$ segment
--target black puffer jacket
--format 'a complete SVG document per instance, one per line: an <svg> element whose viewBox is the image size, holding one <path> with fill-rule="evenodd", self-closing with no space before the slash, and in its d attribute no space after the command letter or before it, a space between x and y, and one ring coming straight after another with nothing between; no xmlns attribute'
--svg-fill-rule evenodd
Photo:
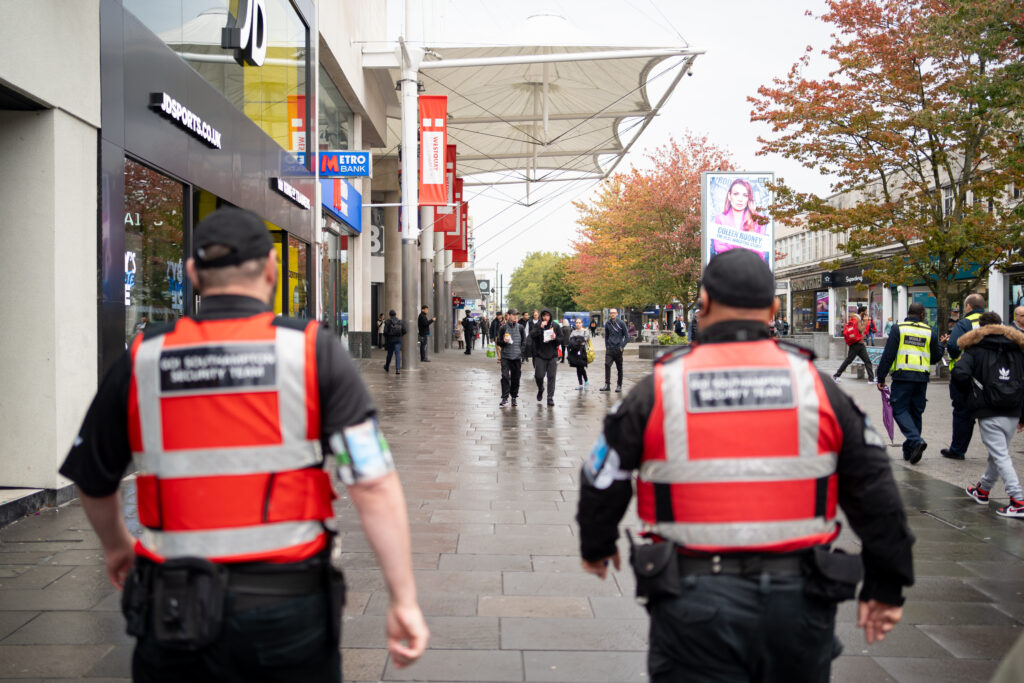
<svg viewBox="0 0 1024 683"><path fill-rule="evenodd" d="M1015 392L1020 399L1016 405L999 408L993 407L986 398L985 382L987 373L994 382L1001 371L1006 373L1006 381L1016 381L1019 386L1024 378L1024 333L1005 325L986 325L965 333L958 338L957 343L962 352L951 374L951 381L967 397L967 406L975 419L996 416L1017 416L1020 422L1024 422L1024 397ZM1006 363L999 362L1000 351Z"/></svg>

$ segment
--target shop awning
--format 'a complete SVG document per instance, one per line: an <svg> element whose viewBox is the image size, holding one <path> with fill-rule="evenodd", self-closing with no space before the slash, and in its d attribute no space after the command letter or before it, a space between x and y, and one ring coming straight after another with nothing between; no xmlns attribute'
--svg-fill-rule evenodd
<svg viewBox="0 0 1024 683"><path fill-rule="evenodd" d="M482 298L477 279L474 271L469 269L454 271L452 285L452 295L468 299L478 300Z"/></svg>
<svg viewBox="0 0 1024 683"><path fill-rule="evenodd" d="M447 95L449 143L457 146L459 175L469 177L466 184L499 184L601 178L608 175L659 111L701 50L685 46L657 47L549 46L520 46L447 48L429 52L419 71L425 94ZM394 51L364 54L364 67L388 68L393 81L401 77ZM401 135L400 118L389 119L387 149L395 156ZM660 93L656 102L651 102L651 91Z"/></svg>

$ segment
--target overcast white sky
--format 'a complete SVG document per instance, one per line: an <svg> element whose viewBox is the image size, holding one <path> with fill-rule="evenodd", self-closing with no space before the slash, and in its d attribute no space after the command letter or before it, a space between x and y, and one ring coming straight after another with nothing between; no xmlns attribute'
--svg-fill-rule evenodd
<svg viewBox="0 0 1024 683"><path fill-rule="evenodd" d="M829 44L830 27L804 13L808 10L818 14L824 11L824 0L736 0L726 3L683 0L426 0L425 37L428 43L512 44L519 42L536 43L537 20L529 21L529 16L544 12L560 13L569 24L563 35L575 37L564 42L600 45L671 46L683 43L707 49L694 63L693 76L682 80L660 115L644 132L618 170L645 163L644 155L686 131L707 135L713 142L729 150L740 169L772 172L805 189L827 194L829 181L784 158L756 156L758 135L767 135L767 127L750 123L750 105L745 99L774 77L784 75L809 43L819 50ZM532 191L532 196L551 196L531 208L510 206L493 191L475 198L470 192L470 212L476 225L477 269L500 267L507 288L509 276L530 250L570 251L569 242L577 232L576 211L570 202L592 197L596 184L553 183ZM404 0L388 0L389 34L394 39L400 31ZM523 187L505 186L501 189L523 196ZM652 93L651 100L656 102L661 93Z"/></svg>

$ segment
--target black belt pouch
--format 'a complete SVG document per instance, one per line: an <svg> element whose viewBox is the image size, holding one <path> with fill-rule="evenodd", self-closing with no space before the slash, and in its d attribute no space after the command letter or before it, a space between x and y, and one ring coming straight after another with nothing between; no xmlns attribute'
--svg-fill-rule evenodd
<svg viewBox="0 0 1024 683"><path fill-rule="evenodd" d="M217 640L222 632L228 577L228 568L199 558L177 558L154 567L153 588L153 638L160 644L168 648L186 650L198 650Z"/></svg>
<svg viewBox="0 0 1024 683"><path fill-rule="evenodd" d="M341 635L341 622L343 609L346 603L346 585L343 572L327 563L329 599L330 603L330 610L329 614L332 642L340 643Z"/></svg>
<svg viewBox="0 0 1024 683"><path fill-rule="evenodd" d="M630 562L636 577L636 598L641 604L648 605L651 601L665 597L676 597L681 594L677 547L674 543L666 542L647 544L635 544L627 529L626 535L630 546Z"/></svg>
<svg viewBox="0 0 1024 683"><path fill-rule="evenodd" d="M853 598L856 593L856 588L863 575L863 567L860 555L852 555L838 549L833 550L819 545L809 552L804 566L805 576L804 593L809 597L824 601L837 603Z"/></svg>
<svg viewBox="0 0 1024 683"><path fill-rule="evenodd" d="M126 621L126 631L128 635L139 637L145 636L148 631L148 622L151 600L151 587L150 582L152 570L150 564L143 564L137 561L125 582L121 599L121 609Z"/></svg>

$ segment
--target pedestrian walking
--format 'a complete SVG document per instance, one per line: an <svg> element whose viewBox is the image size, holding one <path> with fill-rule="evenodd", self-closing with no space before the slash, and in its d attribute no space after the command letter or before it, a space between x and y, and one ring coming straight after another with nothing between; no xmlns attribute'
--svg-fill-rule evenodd
<svg viewBox="0 0 1024 683"><path fill-rule="evenodd" d="M887 320L884 326L884 334L886 337L890 336L891 330L893 326L893 320L891 315Z"/></svg>
<svg viewBox="0 0 1024 683"><path fill-rule="evenodd" d="M848 354L833 377L835 382L840 382L843 371L858 357L862 360L868 375L868 380L875 383L873 365L868 355L864 341L868 320L866 307L860 305L856 315L852 315L843 328L843 336L848 348Z"/></svg>
<svg viewBox="0 0 1024 683"><path fill-rule="evenodd" d="M534 362L535 380L538 386L537 401L542 401L544 397L545 376L547 380L547 406L555 406L554 398L558 360L557 353L561 340L561 332L559 324L552 319L551 311L545 308L541 311L539 320L532 328L530 334L534 351Z"/></svg>
<svg viewBox="0 0 1024 683"><path fill-rule="evenodd" d="M468 311L461 323L465 339L465 354L470 355L473 349L476 336L476 324Z"/></svg>
<svg viewBox="0 0 1024 683"><path fill-rule="evenodd" d="M591 318L588 326L592 339L598 337L598 331L599 327L595 318Z"/></svg>
<svg viewBox="0 0 1024 683"><path fill-rule="evenodd" d="M676 335L680 337L684 337L685 335L683 326L682 317L675 317L674 324L674 328L673 330Z"/></svg>
<svg viewBox="0 0 1024 683"><path fill-rule="evenodd" d="M427 357L427 347L430 334L430 326L436 321L436 317L429 317L429 306L423 305L417 321L418 331L418 338L421 362L431 362Z"/></svg>
<svg viewBox="0 0 1024 683"><path fill-rule="evenodd" d="M560 349L559 362L564 363L566 359L569 336L574 327L567 317L563 319L561 327L562 336L560 340Z"/></svg>
<svg viewBox="0 0 1024 683"><path fill-rule="evenodd" d="M510 398L512 407L516 407L519 392L522 366L522 351L525 340L524 328L519 323L517 310L511 307L506 314L505 323L500 326L494 340L499 349L501 373L501 387L502 397L498 407L506 407Z"/></svg>
<svg viewBox="0 0 1024 683"><path fill-rule="evenodd" d="M605 359L604 363L605 375L605 384L599 391L610 392L611 366L615 365L617 373L617 382L615 392L620 393L622 389L622 374L623 352L631 337L629 330L619 317L617 309L613 308L609 310L609 318L604 327L605 349Z"/></svg>
<svg viewBox="0 0 1024 683"><path fill-rule="evenodd" d="M392 357L394 356L396 375L400 375L402 347L402 337L407 334L407 329L405 323L397 317L396 311L392 309L389 312L389 317L385 322L383 330L387 352L384 367L385 371L388 372Z"/></svg>
<svg viewBox="0 0 1024 683"><path fill-rule="evenodd" d="M464 333L462 325L456 322L454 334L458 349L464 349Z"/></svg>
<svg viewBox="0 0 1024 683"><path fill-rule="evenodd" d="M880 390L884 388L888 374L892 371L892 387L889 398L894 420L904 436L903 448L903 459L916 465L921 459L927 444L922 437L922 418L926 403L926 396L930 375L930 366L940 362L943 354L938 333L924 322L925 311L923 303L915 302L909 305L906 319L895 326L895 333L889 334L878 366L877 383Z"/></svg>
<svg viewBox="0 0 1024 683"><path fill-rule="evenodd" d="M1014 433L1024 429L1024 333L1003 324L996 312L985 312L979 316L979 328L963 334L958 338L958 346L962 352L951 374L951 381L962 393L973 418L977 421L980 436L988 452L987 467L976 485L967 487L966 491L978 504L987 504L993 485L1001 476L1010 504L996 509L997 515L1024 518L1024 493L1012 461L1009 448Z"/></svg>
<svg viewBox="0 0 1024 683"><path fill-rule="evenodd" d="M193 254L185 268L195 291L203 294L202 312L141 333L107 373L60 471L77 485L84 510L100 540L108 577L119 590L128 633L136 638L131 670L135 681L341 681L339 652L344 579L330 559L335 536L323 523L332 516L332 489L323 458L332 455L382 567L390 601L386 624L390 652L403 667L417 659L426 647L428 631L416 599L406 501L368 392L341 342L317 323L275 316L270 305L278 280L277 254L263 220L248 211L223 207L196 225ZM125 525L118 489L133 456L136 464L137 510L142 533L136 540Z"/></svg>
<svg viewBox="0 0 1024 683"><path fill-rule="evenodd" d="M491 340L496 343L498 339L498 330L507 320L507 316L502 316L499 310L490 323L488 332Z"/></svg>
<svg viewBox="0 0 1024 683"><path fill-rule="evenodd" d="M525 322L523 322L526 339L524 347L523 356L524 362L534 359L536 355L536 351L534 341L531 333L533 329L539 322L540 314L539 310L534 309L531 316L525 318Z"/></svg>
<svg viewBox="0 0 1024 683"><path fill-rule="evenodd" d="M866 327L866 342L868 346L873 346L875 336L877 333L877 328L873 319L869 313L867 320L865 327Z"/></svg>
<svg viewBox="0 0 1024 683"><path fill-rule="evenodd" d="M568 342L566 355L570 366L576 369L579 390L586 390L590 387L587 373L588 359L587 349L591 341L590 331L583 326L582 318L576 318L574 328L568 332Z"/></svg>
<svg viewBox="0 0 1024 683"><path fill-rule="evenodd" d="M949 447L940 451L943 457L955 460L964 460L973 434L974 422L971 411L968 407L964 396L954 383L950 382L949 391L952 407L952 435ZM952 374L961 353L958 343L960 336L980 327L980 317L985 311L986 302L982 295L974 293L965 298L963 308L964 314L952 327L946 341L946 346L949 357L949 369Z"/></svg>
<svg viewBox="0 0 1024 683"><path fill-rule="evenodd" d="M735 249L716 256L704 271L700 293L702 343L687 351L667 355L605 419L602 433L582 468L578 516L583 570L605 579L610 565L618 570L617 526L629 506L636 471L637 514L656 544L635 546L631 554L638 588L650 615L648 674L653 683L684 681L757 681L819 683L829 680L831 661L838 654L834 634L837 603L854 596L863 570L857 618L868 643L883 639L902 618L902 588L913 584L912 536L883 444L851 399L814 367L812 353L769 340L767 325L778 305L771 271L754 251ZM836 516L837 501L862 543L862 557L829 549L839 532Z"/></svg>

